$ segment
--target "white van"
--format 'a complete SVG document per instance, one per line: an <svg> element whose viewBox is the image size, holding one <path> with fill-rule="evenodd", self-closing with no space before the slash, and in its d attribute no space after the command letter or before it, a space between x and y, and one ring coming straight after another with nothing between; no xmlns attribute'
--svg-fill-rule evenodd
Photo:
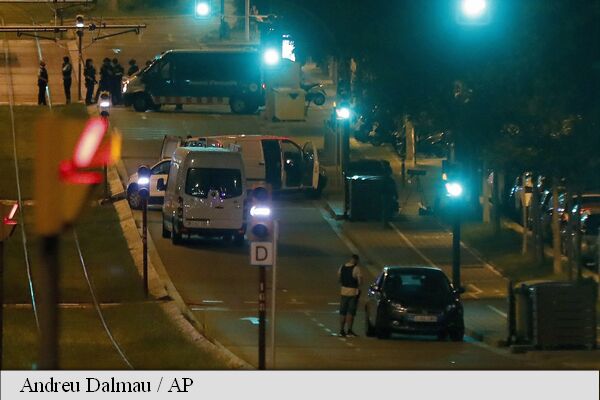
<svg viewBox="0 0 600 400"><path fill-rule="evenodd" d="M304 191L312 195L319 196L326 184L326 177L324 171L320 167L318 156L315 146L309 141L302 147L289 138L269 135L229 135L227 136L195 137L182 138L174 136L166 136L163 142L161 157L169 157L178 146L211 146L237 149L241 152L244 163L248 185L268 183L275 192Z"/></svg>
<svg viewBox="0 0 600 400"><path fill-rule="evenodd" d="M233 237L235 243L240 245L244 243L247 191L244 164L240 153L222 148L196 148L180 147L173 154L167 182L159 180L158 186L166 191L162 212L163 238L171 237L173 244L181 244L183 235L220 236L227 240Z"/></svg>

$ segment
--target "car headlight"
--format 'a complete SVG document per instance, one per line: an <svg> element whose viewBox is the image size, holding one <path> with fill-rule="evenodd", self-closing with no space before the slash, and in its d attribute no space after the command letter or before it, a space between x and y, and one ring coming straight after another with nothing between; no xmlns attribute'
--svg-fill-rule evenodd
<svg viewBox="0 0 600 400"><path fill-rule="evenodd" d="M393 311L401 313L403 313L407 311L407 308L403 306L400 304L395 303L391 303L390 305Z"/></svg>

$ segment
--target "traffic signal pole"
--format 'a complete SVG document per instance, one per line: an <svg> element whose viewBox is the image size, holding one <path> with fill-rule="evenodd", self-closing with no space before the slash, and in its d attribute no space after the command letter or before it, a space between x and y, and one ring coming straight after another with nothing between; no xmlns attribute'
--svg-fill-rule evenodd
<svg viewBox="0 0 600 400"><path fill-rule="evenodd" d="M53 234L41 238L42 249L40 274L39 297L40 342L39 353L39 364L38 368L41 370L56 370L59 368L58 361L58 278L60 270L58 253L59 249L59 234Z"/></svg>
<svg viewBox="0 0 600 400"><path fill-rule="evenodd" d="M148 201L148 197L144 195L143 200L142 208L143 206L142 215L142 233L143 255L143 280L144 292L146 299L148 296L148 251L147 234L148 230L147 227Z"/></svg>
<svg viewBox="0 0 600 400"><path fill-rule="evenodd" d="M265 358L266 350L266 266L260 264L259 269L259 300L258 304L259 312L259 324L258 347L258 362L259 370L266 370L266 356Z"/></svg>
<svg viewBox="0 0 600 400"><path fill-rule="evenodd" d="M461 276L460 265L461 261L460 236L460 227L461 223L460 219L459 210L456 210L453 219L452 251L452 280L454 288L459 292L461 285Z"/></svg>
<svg viewBox="0 0 600 400"><path fill-rule="evenodd" d="M4 283L4 275L3 277L4 269L4 241L0 239L0 370L2 370L3 343L3 315L4 295L3 291Z"/></svg>

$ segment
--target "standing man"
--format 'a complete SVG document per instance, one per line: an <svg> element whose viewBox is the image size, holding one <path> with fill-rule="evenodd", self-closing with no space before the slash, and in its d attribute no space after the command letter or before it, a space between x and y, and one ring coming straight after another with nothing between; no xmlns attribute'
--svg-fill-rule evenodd
<svg viewBox="0 0 600 400"><path fill-rule="evenodd" d="M353 254L350 261L341 266L338 272L339 281L341 285L340 310L340 331L339 335L343 337L347 336L352 337L358 336L353 332L352 328L358 305L358 301L360 293L360 286L362 283L362 277L360 269L358 265L359 261L359 255ZM347 325L348 331L344 330Z"/></svg>
<svg viewBox="0 0 600 400"><path fill-rule="evenodd" d="M96 81L96 71L92 59L87 58L85 64L84 75L86 90L85 105L89 105L93 103L93 92Z"/></svg>
<svg viewBox="0 0 600 400"><path fill-rule="evenodd" d="M48 83L48 73L45 66L45 62L42 60L40 63L40 68L38 74L38 105L47 105L46 98L45 94Z"/></svg>
<svg viewBox="0 0 600 400"><path fill-rule="evenodd" d="M72 82L72 64L71 64L68 56L63 57L62 71L63 79L63 83L66 100L66 104L69 104L71 101L71 95L70 91Z"/></svg>
<svg viewBox="0 0 600 400"><path fill-rule="evenodd" d="M97 91L96 90L95 101L97 102L101 92L106 91L112 92L113 88L112 89L111 85L113 78L113 69L109 58L104 58L103 63L100 69L100 79Z"/></svg>
<svg viewBox="0 0 600 400"><path fill-rule="evenodd" d="M113 74L113 79L111 91L112 95L113 93L112 100L113 104L117 105L121 104L121 99L122 95L121 90L122 81L124 74L124 68L120 64L117 58L113 58L112 62Z"/></svg>
<svg viewBox="0 0 600 400"><path fill-rule="evenodd" d="M137 66L136 61L135 59L131 59L128 64L131 66L128 68L127 75L131 77L133 75L137 72L139 71L139 67Z"/></svg>

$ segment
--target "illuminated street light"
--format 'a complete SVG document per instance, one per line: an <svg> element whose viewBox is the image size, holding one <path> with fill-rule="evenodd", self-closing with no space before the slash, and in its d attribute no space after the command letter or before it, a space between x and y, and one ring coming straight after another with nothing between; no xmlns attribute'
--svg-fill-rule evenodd
<svg viewBox="0 0 600 400"><path fill-rule="evenodd" d="M484 14L487 8L487 4L486 0L462 0L461 6L461 10L464 15L470 18L475 18L473 19L480 18Z"/></svg>
<svg viewBox="0 0 600 400"><path fill-rule="evenodd" d="M336 109L336 114L338 119L347 120L349 119L351 115L351 111L349 107L348 107L343 106Z"/></svg>
<svg viewBox="0 0 600 400"><path fill-rule="evenodd" d="M252 206L250 210L250 213L252 217L267 217L271 215L271 211L270 207L266 206Z"/></svg>
<svg viewBox="0 0 600 400"><path fill-rule="evenodd" d="M207 17L210 15L211 9L209 3L206 1L196 1L195 12L196 17Z"/></svg>
<svg viewBox="0 0 600 400"><path fill-rule="evenodd" d="M268 65L273 66L278 64L280 60L280 54L277 50L273 48L268 48L270 49L265 50L263 54L263 58L264 62Z"/></svg>
<svg viewBox="0 0 600 400"><path fill-rule="evenodd" d="M456 198L461 196L463 192L463 189L461 184L456 182L449 182L445 184L448 196L451 197Z"/></svg>

